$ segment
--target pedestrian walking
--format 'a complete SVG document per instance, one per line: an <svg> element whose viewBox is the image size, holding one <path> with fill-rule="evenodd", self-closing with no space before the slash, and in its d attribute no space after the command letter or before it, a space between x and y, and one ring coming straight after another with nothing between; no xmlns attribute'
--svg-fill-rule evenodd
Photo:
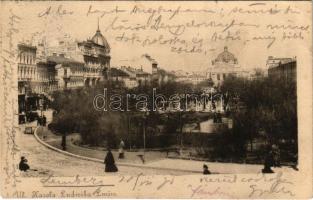
<svg viewBox="0 0 313 200"><path fill-rule="evenodd" d="M124 159L124 150L125 144L123 140L121 140L119 147L119 157L117 158L121 159Z"/></svg>
<svg viewBox="0 0 313 200"><path fill-rule="evenodd" d="M116 167L114 158L112 153L110 149L108 149L108 151L104 160L105 168L105 172L117 172L118 170L118 168Z"/></svg>
<svg viewBox="0 0 313 200"><path fill-rule="evenodd" d="M203 166L203 173L204 175L211 174L211 173L208 169L208 167L205 163Z"/></svg>

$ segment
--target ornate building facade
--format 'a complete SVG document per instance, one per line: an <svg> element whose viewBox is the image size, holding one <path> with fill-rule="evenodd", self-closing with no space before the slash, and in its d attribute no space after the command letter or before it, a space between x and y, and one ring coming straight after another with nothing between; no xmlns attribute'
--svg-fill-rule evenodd
<svg viewBox="0 0 313 200"><path fill-rule="evenodd" d="M47 47L47 61L54 62L57 66L57 72L59 87L65 87L74 88L76 87L96 85L100 81L107 79L109 74L111 56L110 58L110 47L106 39L102 34L98 25L98 28L94 36L90 39L81 42L72 40L68 37L64 37L59 39L57 44Z"/></svg>
<svg viewBox="0 0 313 200"><path fill-rule="evenodd" d="M80 87L96 85L99 82L107 79L109 75L110 65L110 47L104 36L102 35L98 24L98 28L95 34L92 38L82 42L79 42L72 40L68 37L61 39L59 38L55 44L48 46L45 42L38 43L38 47L22 43L18 45L18 78L19 110L20 113L32 110L38 110L41 105L40 100L49 97L49 93L57 90L68 89L72 89ZM37 50L39 55L37 56Z"/></svg>
<svg viewBox="0 0 313 200"><path fill-rule="evenodd" d="M240 66L236 57L230 52L229 52L227 47L224 47L224 51L221 53L212 61L212 65L208 68L207 73L207 78L213 81L213 82L215 86L219 86L226 78L227 77L231 75L233 76L240 77L248 77L249 75L249 71L245 70L243 70Z"/></svg>
<svg viewBox="0 0 313 200"><path fill-rule="evenodd" d="M80 42L78 43L78 47L82 53L83 57L83 60L85 64L84 71L84 79L85 85L94 85L98 83L100 81L108 78L110 66L110 47L107 41L103 35L102 35L98 25L98 28L95 35L93 36L91 40L83 41L85 42Z"/></svg>
<svg viewBox="0 0 313 200"><path fill-rule="evenodd" d="M35 101L35 105L37 103L31 96L30 94L34 92L40 88L40 86L35 84L40 76L42 75L39 75L36 64L36 52L37 48L33 46L24 44L19 44L18 47L18 59L17 57L18 63L18 96L19 112L21 112L25 111L29 107L26 103L26 99L29 99L29 102L34 101Z"/></svg>
<svg viewBox="0 0 313 200"><path fill-rule="evenodd" d="M54 65L38 61L37 56L37 47L25 44L19 44L18 47L18 93L19 111L23 112L26 110L34 110L38 109L39 105L39 100L45 95L49 92L57 89L57 85L55 77L55 72Z"/></svg>

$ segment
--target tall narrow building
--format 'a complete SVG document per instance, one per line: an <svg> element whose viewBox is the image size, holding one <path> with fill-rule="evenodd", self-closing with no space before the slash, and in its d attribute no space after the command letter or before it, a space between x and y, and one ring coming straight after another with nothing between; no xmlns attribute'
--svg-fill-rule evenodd
<svg viewBox="0 0 313 200"><path fill-rule="evenodd" d="M78 42L78 46L81 51L83 55L83 59L85 64L85 84L88 85L93 85L97 83L97 82L108 78L108 74L110 67L110 59L111 61L110 52L110 47L106 39L102 34L99 27L99 21L98 24L98 28L95 34L92 38L82 42Z"/></svg>

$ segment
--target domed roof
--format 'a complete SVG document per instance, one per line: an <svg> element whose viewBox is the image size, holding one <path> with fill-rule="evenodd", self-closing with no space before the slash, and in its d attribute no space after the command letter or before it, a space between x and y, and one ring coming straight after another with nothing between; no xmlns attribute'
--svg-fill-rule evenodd
<svg viewBox="0 0 313 200"><path fill-rule="evenodd" d="M228 63L232 62L233 63L237 63L237 59L232 53L228 52L228 48L226 47L224 47L224 51L218 55L218 56L215 60L215 62L221 62Z"/></svg>
<svg viewBox="0 0 313 200"><path fill-rule="evenodd" d="M110 47L107 41L103 35L101 33L98 27L98 30L97 30L95 35L92 37L92 41L97 44L103 46L107 49L110 49Z"/></svg>

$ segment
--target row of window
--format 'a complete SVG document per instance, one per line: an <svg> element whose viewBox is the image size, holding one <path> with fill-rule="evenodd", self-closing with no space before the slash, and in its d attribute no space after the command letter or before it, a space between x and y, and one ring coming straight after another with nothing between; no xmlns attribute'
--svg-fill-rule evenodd
<svg viewBox="0 0 313 200"><path fill-rule="evenodd" d="M22 67L19 66L18 69L18 77L21 78L30 78L36 80L40 80L44 81L45 80L49 80L49 75L46 73L38 73L36 68Z"/></svg>
<svg viewBox="0 0 313 200"><path fill-rule="evenodd" d="M82 70L74 70L70 72L74 75L82 75L86 73L94 73L92 74L96 73L100 73L101 71L101 69L86 68ZM67 76L68 74L68 70L66 69L64 69L64 75Z"/></svg>
<svg viewBox="0 0 313 200"><path fill-rule="evenodd" d="M81 81L72 81L68 82L68 85L71 86L84 86L84 81L83 80Z"/></svg>
<svg viewBox="0 0 313 200"><path fill-rule="evenodd" d="M19 57L20 63L27 64L35 64L35 59L36 59L35 55L29 55L28 53L24 54L26 53L21 53Z"/></svg>
<svg viewBox="0 0 313 200"><path fill-rule="evenodd" d="M216 74L216 79L219 80L225 80L228 75L232 75L235 76L238 74L236 73L223 73L219 74L221 73L214 74L213 72L212 76L215 76Z"/></svg>
<svg viewBox="0 0 313 200"><path fill-rule="evenodd" d="M58 85L54 84L55 85L43 86L36 86L34 89L35 92L38 93L48 92L50 91L57 90L59 88Z"/></svg>

